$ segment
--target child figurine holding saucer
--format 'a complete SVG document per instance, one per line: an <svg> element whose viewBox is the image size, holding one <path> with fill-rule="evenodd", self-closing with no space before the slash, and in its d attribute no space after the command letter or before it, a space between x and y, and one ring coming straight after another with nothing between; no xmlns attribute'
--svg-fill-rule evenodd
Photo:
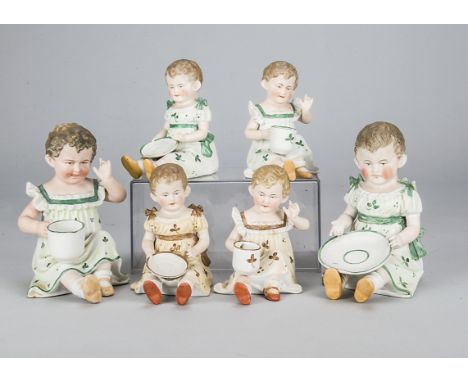
<svg viewBox="0 0 468 382"><path fill-rule="evenodd" d="M262 102L257 104L249 103L250 119L245 130L245 134L252 142L247 158L248 168L243 172L246 177L251 178L254 170L266 164L276 164L284 168L291 182L297 178L312 179L319 169L313 163L312 153L304 138L297 132L294 126L295 122L299 121L306 124L310 123L312 119L311 108L314 100L306 95L303 99L297 98L293 100L294 92L298 84L298 74L296 68L290 63L283 61L276 61L268 65L264 70L261 85L266 90L266 98ZM279 144L289 146L280 150L275 148ZM282 132L279 136L276 132Z"/></svg>
<svg viewBox="0 0 468 382"><path fill-rule="evenodd" d="M407 160L405 144L405 140L400 130L393 124L386 122L375 122L364 127L358 134L355 145L355 163L361 173L357 179L351 178L351 186L345 197L346 209L332 224L330 235L335 236L341 235L348 230L371 230L382 234L389 240L391 247L391 255L384 265L372 272L359 277L341 275L340 269L328 268L325 272L323 278L326 296L331 299L339 299L345 285L355 290L354 297L357 302L366 302L374 293L399 297L412 297L423 273L423 263L422 258L426 252L420 241L421 234L420 219L422 204L414 182L398 178L398 170L404 166Z"/></svg>
<svg viewBox="0 0 468 382"><path fill-rule="evenodd" d="M110 161L99 160L99 168L92 167L99 180L87 178L97 148L96 140L92 133L76 123L65 123L56 126L49 134L46 144L46 161L54 170L55 176L45 183L37 187L28 182L25 193L33 199L19 216L18 225L22 232L38 235L38 239L32 262L34 274L28 293L28 297L47 297L71 293L92 303L99 303L103 297L114 295L113 284L123 284L128 282L127 276L120 271L121 259L116 249L114 241L109 233L102 230L98 207L105 201L120 203L126 198L126 191L112 175ZM80 256L69 263L59 261L53 256L48 240L48 224L67 219L80 221L84 230L84 251Z"/></svg>
<svg viewBox="0 0 468 382"><path fill-rule="evenodd" d="M211 290L212 276L209 266L210 260L207 255L207 249L209 245L208 225L201 206L193 205L185 206L185 201L190 192L186 175L182 167L176 164L168 163L156 167L153 171L150 180L151 198L159 205L160 209L154 208L146 211L147 219L144 225L145 233L142 243L142 247L147 260L140 280L132 284L131 288L137 293L145 293L150 301L156 305L161 303L163 294L176 295L176 302L180 305L185 305L191 296L208 296ZM182 257L188 264L187 272L174 284L151 272L147 265L149 260L154 256L158 256L159 253L171 253Z"/></svg>
<svg viewBox="0 0 468 382"><path fill-rule="evenodd" d="M206 99L200 97L198 93L202 85L203 77L201 69L195 61L184 59L180 59L170 64L165 73L166 82L171 100L167 101L167 109L165 115L165 121L163 129L152 139L166 145L174 145L168 150L174 150L158 158L151 158L147 157L137 161L126 155L121 158L122 164L134 179L141 178L143 168L147 178L151 177L152 167L168 163L174 163L180 165L184 170L188 178L198 177L213 174L217 171L219 166L217 153L214 141L214 135L209 132L209 124L211 120L211 112Z"/></svg>
<svg viewBox="0 0 468 382"><path fill-rule="evenodd" d="M288 232L294 228L305 230L309 228L309 220L299 216L300 209L298 205L290 201L288 207L281 208L281 205L287 201L290 190L290 182L284 169L276 165L267 165L259 168L254 172L249 190L254 202L253 207L241 213L237 208L233 208L232 215L235 227L226 241L226 246L230 251L234 251L236 243L241 240L258 244L261 249L258 271L254 274L247 275L242 272L235 271L226 282L215 284L214 292L226 294L235 294L240 304L247 305L251 303L251 293L263 294L268 301L280 301L280 293L302 293L302 287L297 283L295 275L295 261L293 251ZM252 261L256 261L252 256Z"/></svg>

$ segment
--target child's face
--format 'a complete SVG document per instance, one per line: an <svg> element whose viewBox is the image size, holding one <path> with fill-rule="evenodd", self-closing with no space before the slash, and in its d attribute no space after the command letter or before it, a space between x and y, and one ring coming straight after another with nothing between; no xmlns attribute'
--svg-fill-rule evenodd
<svg viewBox="0 0 468 382"><path fill-rule="evenodd" d="M182 182L183 181L177 180L168 183L164 181L157 182L155 191L151 195L152 199L160 205L161 209L170 212L176 212L185 206L185 199L188 195L190 191L188 186L184 189Z"/></svg>
<svg viewBox="0 0 468 382"><path fill-rule="evenodd" d="M255 206L259 212L268 213L277 212L279 209L281 204L287 200L287 197L283 199L282 190L282 185L279 183L275 183L269 188L264 185L259 184L254 187L250 186L249 191L253 198Z"/></svg>
<svg viewBox="0 0 468 382"><path fill-rule="evenodd" d="M58 157L54 157L46 156L46 160L49 165L55 169L56 177L68 184L78 184L84 181L88 175L90 169L93 152L92 148L83 149L78 153L75 147L72 147L67 144L62 149Z"/></svg>
<svg viewBox="0 0 468 382"><path fill-rule="evenodd" d="M188 75L180 74L182 75L175 75L174 77L166 76L166 80L169 92L169 97L177 103L175 104L182 104L186 102L194 100L197 97L198 93L197 93L201 86L200 81L196 81L191 79Z"/></svg>
<svg viewBox="0 0 468 382"><path fill-rule="evenodd" d="M275 103L282 104L290 102L293 96L296 83L296 77L294 76L287 79L282 75L267 80L263 80L262 85L267 93L267 98Z"/></svg>
<svg viewBox="0 0 468 382"><path fill-rule="evenodd" d="M355 157L355 163L365 181L375 185L383 185L398 179L398 169L404 166L406 162L406 155L398 156L395 151L393 143L380 148L373 152L371 152L364 148L358 148Z"/></svg>

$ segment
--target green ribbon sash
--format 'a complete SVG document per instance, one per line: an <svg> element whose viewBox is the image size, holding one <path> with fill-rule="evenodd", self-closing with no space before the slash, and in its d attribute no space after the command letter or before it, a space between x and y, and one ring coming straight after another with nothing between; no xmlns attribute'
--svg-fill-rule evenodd
<svg viewBox="0 0 468 382"><path fill-rule="evenodd" d="M200 141L202 155L208 158L210 158L213 154L213 152L210 146L210 145L214 140L214 136L212 133L208 133L206 138L204 140Z"/></svg>
<svg viewBox="0 0 468 382"><path fill-rule="evenodd" d="M169 127L172 128L191 128L198 129L198 125L196 124L170 124Z"/></svg>

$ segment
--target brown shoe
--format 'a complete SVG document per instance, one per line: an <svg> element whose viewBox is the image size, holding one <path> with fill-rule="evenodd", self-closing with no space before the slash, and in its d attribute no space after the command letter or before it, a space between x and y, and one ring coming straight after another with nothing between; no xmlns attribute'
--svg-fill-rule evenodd
<svg viewBox="0 0 468 382"><path fill-rule="evenodd" d="M102 297L101 289L98 280L96 276L91 274L84 277L81 283L81 288L83 292L83 296L85 300L91 303L98 303L101 301Z"/></svg>
<svg viewBox="0 0 468 382"><path fill-rule="evenodd" d="M183 305L187 304L187 303L190 298L192 294L192 289L190 285L188 283L184 282L179 285L176 290L176 301L179 305Z"/></svg>
<svg viewBox="0 0 468 382"><path fill-rule="evenodd" d="M375 290L375 288L374 284L371 279L367 277L363 277L357 282L354 297L357 302L361 303L365 302L371 297Z"/></svg>
<svg viewBox="0 0 468 382"><path fill-rule="evenodd" d="M269 287L271 288L265 288L264 291L264 295L267 300L275 302L280 301L280 293L278 288L274 287Z"/></svg>
<svg viewBox="0 0 468 382"><path fill-rule="evenodd" d="M134 179L138 179L141 177L142 173L137 161L133 160L130 156L125 155L121 157L121 162L123 166L127 171Z"/></svg>
<svg viewBox="0 0 468 382"><path fill-rule="evenodd" d="M290 160L285 160L283 166L283 167L287 174L290 181L292 181L296 180L296 173L295 169L296 169L294 162Z"/></svg>
<svg viewBox="0 0 468 382"><path fill-rule="evenodd" d="M147 180L150 181L152 173L155 167L152 160L148 159L144 159L143 162L143 166Z"/></svg>
<svg viewBox="0 0 468 382"><path fill-rule="evenodd" d="M236 282L234 286L234 293L239 303L243 305L249 305L251 302L251 295L249 290L246 284L240 282Z"/></svg>
<svg viewBox="0 0 468 382"><path fill-rule="evenodd" d="M314 174L310 172L303 168L296 168L295 172L298 178L307 179L312 179L316 176Z"/></svg>
<svg viewBox="0 0 468 382"><path fill-rule="evenodd" d="M162 295L160 290L156 284L152 281L150 280L146 280L143 285L143 288L146 295L151 302L156 305L160 304L162 301Z"/></svg>
<svg viewBox="0 0 468 382"><path fill-rule="evenodd" d="M333 268L328 268L324 273L323 280L325 291L327 297L332 300L336 300L340 298L342 294L343 288L343 282L341 276L337 270Z"/></svg>

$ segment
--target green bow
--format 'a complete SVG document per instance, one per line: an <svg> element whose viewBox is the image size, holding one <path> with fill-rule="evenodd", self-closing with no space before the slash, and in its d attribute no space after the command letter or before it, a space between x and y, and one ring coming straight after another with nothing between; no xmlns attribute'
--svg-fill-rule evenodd
<svg viewBox="0 0 468 382"><path fill-rule="evenodd" d="M176 102L173 100L167 100L166 104L167 108L168 109L173 106Z"/></svg>
<svg viewBox="0 0 468 382"><path fill-rule="evenodd" d="M201 145L201 149L202 155L208 158L209 158L212 156L213 152L210 146L211 142L215 141L214 140L214 136L212 133L208 133L205 139L201 141L200 140Z"/></svg>
<svg viewBox="0 0 468 382"><path fill-rule="evenodd" d="M359 176L355 178L351 176L349 177L350 189L353 188L357 188L359 184L359 183L363 181L363 179L361 175L357 175Z"/></svg>
<svg viewBox="0 0 468 382"><path fill-rule="evenodd" d="M196 105L195 107L200 110L201 110L209 105L208 104L207 100L201 97L198 97L196 100Z"/></svg>
<svg viewBox="0 0 468 382"><path fill-rule="evenodd" d="M425 233L425 229L421 228L418 236L415 240L410 243L409 244L409 249L413 260L418 260L427 255L427 252L422 243L421 239Z"/></svg>
<svg viewBox="0 0 468 382"><path fill-rule="evenodd" d="M416 189L415 183L414 182L410 182L407 178L403 178L399 180L399 183L403 184L408 195L408 196L412 197L413 193Z"/></svg>

